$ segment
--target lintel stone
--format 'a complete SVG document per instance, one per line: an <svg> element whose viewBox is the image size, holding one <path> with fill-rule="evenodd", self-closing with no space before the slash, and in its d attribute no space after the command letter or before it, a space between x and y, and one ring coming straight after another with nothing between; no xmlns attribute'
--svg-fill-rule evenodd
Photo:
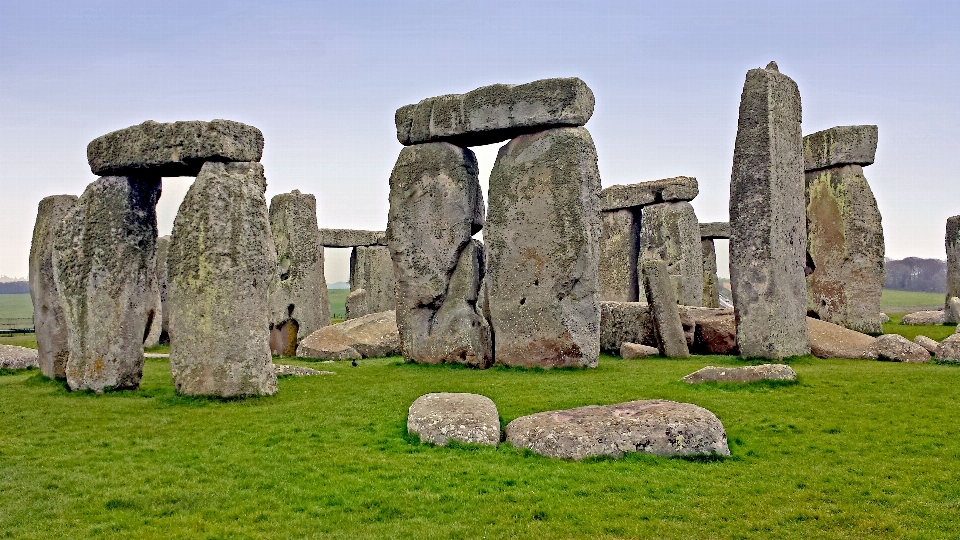
<svg viewBox="0 0 960 540"><path fill-rule="evenodd" d="M699 223L701 239L730 239L730 226L729 222L712 222L708 223Z"/></svg>
<svg viewBox="0 0 960 540"><path fill-rule="evenodd" d="M686 201L692 201L699 193L697 178L680 176L678 177L626 185L615 185L601 190L601 211L611 211L624 208L640 207L663 202Z"/></svg>
<svg viewBox="0 0 960 540"><path fill-rule="evenodd" d="M844 165L855 165L866 166L874 163L878 139L878 127L874 125L857 125L855 126L840 126L817 132L803 137L804 170L808 171Z"/></svg>
<svg viewBox="0 0 960 540"><path fill-rule="evenodd" d="M325 247L340 248L349 247L372 246L386 246L386 235L385 231L352 230L353 229L332 229L320 228L320 242Z"/></svg>

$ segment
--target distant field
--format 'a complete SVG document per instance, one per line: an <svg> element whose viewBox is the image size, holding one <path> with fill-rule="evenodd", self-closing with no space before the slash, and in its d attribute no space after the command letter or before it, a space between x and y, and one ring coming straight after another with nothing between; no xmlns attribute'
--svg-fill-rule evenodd
<svg viewBox="0 0 960 540"><path fill-rule="evenodd" d="M31 298L29 294L0 294L0 329L32 327L33 308Z"/></svg>
<svg viewBox="0 0 960 540"><path fill-rule="evenodd" d="M890 290L884 289L882 292L881 307L882 311L909 312L927 309L935 310L943 307L945 298L944 293L931 293Z"/></svg>
<svg viewBox="0 0 960 540"><path fill-rule="evenodd" d="M345 302L346 298L349 293L349 289L328 289L328 296L332 318L337 319L343 319L345 312Z"/></svg>

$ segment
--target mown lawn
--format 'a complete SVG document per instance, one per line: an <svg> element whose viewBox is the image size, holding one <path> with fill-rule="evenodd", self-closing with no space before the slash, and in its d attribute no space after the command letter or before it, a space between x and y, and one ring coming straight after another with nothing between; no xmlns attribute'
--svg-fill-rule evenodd
<svg viewBox="0 0 960 540"><path fill-rule="evenodd" d="M884 289L882 292L881 303L881 310L888 313L893 312L906 313L923 310L935 310L944 307L945 297L944 293L934 293L902 291Z"/></svg>
<svg viewBox="0 0 960 540"><path fill-rule="evenodd" d="M956 323L949 323L942 325L906 325L900 324L901 320L905 313L889 313L890 321L883 324L883 333L888 334L899 334L912 341L917 335L923 335L931 338L939 342L956 332Z"/></svg>
<svg viewBox="0 0 960 540"><path fill-rule="evenodd" d="M800 376L798 385L688 386L677 379L705 365L738 365L733 357L629 361L602 356L599 368L585 371L475 370L403 364L394 359L362 360L358 369L342 363L312 365L337 372L335 376L281 379L277 396L236 401L183 398L174 393L166 361L147 360L142 390L103 395L70 392L34 372L0 377L0 538L802 538L956 538L960 500L960 367L803 358L791 363ZM405 434L406 409L420 394L437 391L479 392L494 399L504 422L538 411L647 398L662 398L695 403L714 411L726 426L733 457L717 460L685 460L640 456L576 463L543 458L503 445L498 449L468 447L436 448L422 444Z"/></svg>

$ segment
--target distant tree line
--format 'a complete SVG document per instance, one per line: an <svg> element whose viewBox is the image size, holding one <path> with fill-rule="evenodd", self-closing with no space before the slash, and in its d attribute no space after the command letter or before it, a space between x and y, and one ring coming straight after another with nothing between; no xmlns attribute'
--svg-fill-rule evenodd
<svg viewBox="0 0 960 540"><path fill-rule="evenodd" d="M884 287L887 289L920 292L945 293L946 289L946 279L947 269L946 262L938 259L925 259L913 257L909 257L902 260L885 260L886 278Z"/></svg>
<svg viewBox="0 0 960 540"><path fill-rule="evenodd" d="M29 285L28 281L18 281L16 282L8 282L0 283L0 294L30 294Z"/></svg>

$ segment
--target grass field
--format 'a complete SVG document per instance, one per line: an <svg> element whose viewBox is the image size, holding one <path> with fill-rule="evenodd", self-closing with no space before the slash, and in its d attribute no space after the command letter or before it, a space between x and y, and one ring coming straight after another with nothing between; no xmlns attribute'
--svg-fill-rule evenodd
<svg viewBox="0 0 960 540"><path fill-rule="evenodd" d="M885 312L891 312L908 313L923 310L935 310L944 307L945 295L942 293L931 293L889 290L885 289L882 291L881 306L881 310Z"/></svg>
<svg viewBox="0 0 960 540"><path fill-rule="evenodd" d="M350 291L347 289L328 289L328 299L332 318L342 320L345 314L345 300Z"/></svg>

